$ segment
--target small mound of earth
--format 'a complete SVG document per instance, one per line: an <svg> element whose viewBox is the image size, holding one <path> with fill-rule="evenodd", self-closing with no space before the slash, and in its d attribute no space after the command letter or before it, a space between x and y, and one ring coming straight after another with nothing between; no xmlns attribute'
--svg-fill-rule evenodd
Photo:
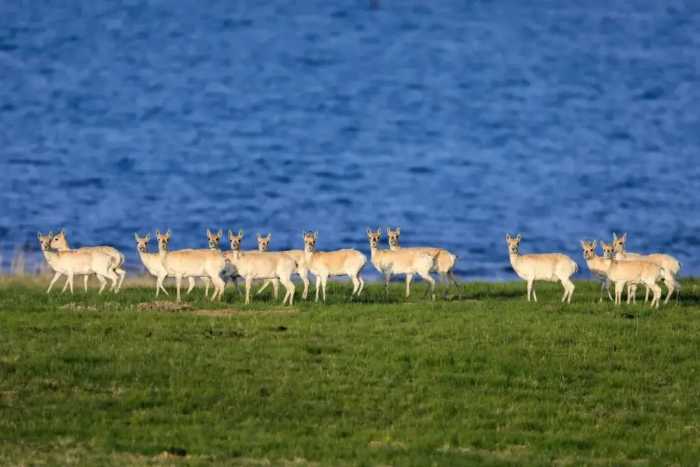
<svg viewBox="0 0 700 467"><path fill-rule="evenodd" d="M186 311L192 311L192 306L188 304L184 303L178 303L170 301L154 301L152 302L147 302L139 303L136 307L137 311L167 311L171 312Z"/></svg>

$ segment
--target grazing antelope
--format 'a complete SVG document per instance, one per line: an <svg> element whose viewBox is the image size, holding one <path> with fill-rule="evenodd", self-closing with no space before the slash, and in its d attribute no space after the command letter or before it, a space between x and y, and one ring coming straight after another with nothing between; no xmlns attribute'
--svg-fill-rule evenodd
<svg viewBox="0 0 700 467"><path fill-rule="evenodd" d="M136 243L137 249L141 262L149 273L157 278L164 272L167 276L159 254L160 253L148 253L148 244L151 238L148 233L144 237L140 237L136 232L134 236ZM156 296L157 298L161 289L167 296L169 294L162 284L156 280ZM190 290L194 286L195 280L193 277L188 277L189 285Z"/></svg>
<svg viewBox="0 0 700 467"><path fill-rule="evenodd" d="M114 258L115 267L114 271L119 277L119 281L118 285L114 291L119 292L126 276L126 272L122 267L124 263L125 259L124 255L115 248L110 246L87 246L76 249L82 251L93 252L97 251L108 255ZM53 236L51 240L51 248L60 251L66 251L70 250L64 228L59 233ZM87 274L84 279L84 284L87 291Z"/></svg>
<svg viewBox="0 0 700 467"><path fill-rule="evenodd" d="M220 250L204 249L197 250L191 249L169 251L168 244L171 237L170 229L163 235L157 229L156 236L158 241L159 253L164 270L160 272L158 279L160 287L168 274L176 278L177 302L181 301L180 293L182 277L202 277L207 276L212 282L214 289L211 300L221 299L225 284L221 276L228 271L226 260Z"/></svg>
<svg viewBox="0 0 700 467"><path fill-rule="evenodd" d="M44 257L49 265L55 272L54 276L50 282L47 292L49 294L55 282L63 275L67 275L67 280L64 286L63 293L69 285L71 294L73 294L73 281L74 275L87 275L95 274L101 285L99 291L101 295L107 283L106 278L112 281L112 290L116 289L119 279L114 271L116 264L113 257L105 253L98 251L66 250L62 251L52 251L51 246L53 236L50 231L48 235L37 234Z"/></svg>
<svg viewBox="0 0 700 467"><path fill-rule="evenodd" d="M232 241L232 250L224 253L225 257L235 268L238 275L244 278L245 282L245 304L251 303L250 292L254 279L267 279L281 282L284 287L286 292L282 303L292 305L294 296L295 288L294 284L291 280L291 276L297 267L296 262L292 258L285 254L276 252L240 252L240 240L237 244ZM276 282L272 282L276 292ZM242 237L242 233L239 233L239 237Z"/></svg>
<svg viewBox="0 0 700 467"><path fill-rule="evenodd" d="M651 262L640 260L618 260L614 259L614 248L612 244L608 244L601 242L603 250L603 258L607 262L608 266L606 273L607 277L615 284L615 305L621 304L621 299L625 284L631 285L644 284L647 288L652 290L653 296L650 306L658 308L661 296L661 289L656 282L663 279L672 292L673 276L665 269ZM629 304L631 299L630 291L628 290L627 304Z"/></svg>
<svg viewBox="0 0 700 467"><path fill-rule="evenodd" d="M308 296L309 281L308 276L308 270L306 267L304 257L304 250L284 250L280 252L286 254L296 261L297 267L296 273L301 279L304 285L302 296L302 299L306 300ZM271 233L264 237L258 234L257 237L259 251L268 251L271 238ZM275 284L273 281L269 280L257 291L256 295L261 293L270 283L273 283L273 288Z"/></svg>
<svg viewBox="0 0 700 467"><path fill-rule="evenodd" d="M581 239L581 244L583 251L583 256L589 269L595 278L601 281L600 297L599 302L603 303L603 289L606 288L609 299L613 301L610 291L610 282L607 276L608 263L603 258L596 255L596 250L597 242L595 241L589 242Z"/></svg>
<svg viewBox="0 0 700 467"><path fill-rule="evenodd" d="M627 236L627 232L618 237L613 231L613 248L615 260L641 260L651 262L665 269L672 275L674 280L671 283L664 281L669 290L664 303L667 304L674 290L677 290L677 298L680 291L680 284L676 279L681 267L681 263L674 257L666 254L657 253L645 255L625 251L625 247ZM649 289L647 288L645 296L645 303L648 301ZM636 287L633 289L636 291Z"/></svg>
<svg viewBox="0 0 700 467"><path fill-rule="evenodd" d="M364 281L360 274L365 265L367 260L365 255L358 251L353 249L344 249L328 252L321 252L316 250L317 232L303 232L304 250L304 262L307 270L314 274L316 278L316 290L315 301L318 302L319 298L319 291L322 287L323 301L326 302L326 289L327 281L329 276L339 276L346 275L350 277L353 283L353 290L350 298L361 295L364 285Z"/></svg>
<svg viewBox="0 0 700 467"><path fill-rule="evenodd" d="M378 248L381 237L381 228L374 232L369 228L367 228L367 234L369 242L371 254L371 261L374 266L384 277L386 294L388 294L389 281L393 274L405 274L406 280L406 288L405 295L407 299L410 295L410 284L415 274L417 274L426 281L430 283L430 291L432 296L432 300L435 300L435 282L429 273L436 267L435 265L439 251L427 251L419 249L381 250Z"/></svg>
<svg viewBox="0 0 700 467"><path fill-rule="evenodd" d="M519 255L519 245L522 237L519 233L515 238L507 234L506 239L508 246L511 265L518 276L527 282L527 297L529 302L531 295L537 303L536 293L533 287L534 281L539 280L553 282L560 281L564 289L564 294L561 301L570 303L575 287L570 278L578 269L578 265L568 256L558 253Z"/></svg>
<svg viewBox="0 0 700 467"><path fill-rule="evenodd" d="M456 264L457 256L445 249L432 247L417 247L401 248L399 240L400 236L400 228L393 229L386 228L388 240L390 250L395 251L400 249L403 250L422 251L436 257L435 266L431 272L438 272L441 280L446 284L445 294L446 296L452 283L457 288L459 296L461 297L461 290L453 272Z"/></svg>

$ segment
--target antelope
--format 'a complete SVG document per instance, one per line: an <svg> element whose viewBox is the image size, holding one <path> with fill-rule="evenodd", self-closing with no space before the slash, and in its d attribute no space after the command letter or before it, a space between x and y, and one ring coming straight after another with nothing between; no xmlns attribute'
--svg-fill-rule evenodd
<svg viewBox="0 0 700 467"><path fill-rule="evenodd" d="M677 295L680 290L680 285L676 279L681 267L681 263L677 259L670 255L658 253L645 255L625 251L625 247L627 236L627 232L618 237L613 231L613 250L615 259L620 260L641 260L651 262L667 270L673 277L674 281L664 281L669 291L663 304L667 304L674 290L678 289ZM649 290L647 287L645 297L645 304L648 300ZM636 286L633 290L636 292Z"/></svg>
<svg viewBox="0 0 700 467"><path fill-rule="evenodd" d="M51 232L47 235L37 234L44 257L55 273L46 292L49 294L55 282L63 275L67 275L67 281L63 288L64 293L68 285L73 295L73 281L74 275L96 275L101 285L99 291L101 295L107 283L106 278L112 281L112 290L116 289L119 278L114 271L116 263L113 257L105 253L98 251L68 250L60 251L52 251L51 246L53 236Z"/></svg>
<svg viewBox="0 0 700 467"><path fill-rule="evenodd" d="M457 288L459 296L461 297L461 291L453 272L456 264L457 256L445 249L432 247L419 247L401 248L399 240L400 236L400 228L393 229L386 228L388 240L390 250L395 251L402 249L403 250L421 251L436 257L435 266L431 272L438 272L442 282L446 283L446 288L445 293L447 296L451 283Z"/></svg>
<svg viewBox="0 0 700 467"><path fill-rule="evenodd" d="M126 276L126 272L122 267L124 263L125 259L124 255L115 248L110 246L88 246L80 248L76 250L91 252L100 252L106 254L114 259L115 266L114 271L119 277L118 285L114 291L119 292ZM53 236L51 240L51 248L60 251L66 251L71 250L68 243L64 228L59 233ZM87 290L87 282L88 276L85 274L84 281L85 290Z"/></svg>
<svg viewBox="0 0 700 467"><path fill-rule="evenodd" d="M519 255L519 247L522 237L519 233L515 238L507 234L506 239L508 246L511 265L518 276L527 282L527 297L529 303L531 295L537 303L536 293L533 287L534 281L539 280L553 282L560 281L564 289L564 293L560 301L570 303L575 287L570 277L578 271L578 265L570 258L564 254L556 253L537 254Z"/></svg>
<svg viewBox="0 0 700 467"><path fill-rule="evenodd" d="M220 229L217 233L212 233L208 228L206 232L207 234L208 244L209 250L220 251L219 244L220 240L223 235L223 230ZM210 285L210 281L207 276L199 277L205 286L205 291L204 296L208 298L208 290ZM195 286L195 279L192 277L188 277L189 285L185 295L189 295Z"/></svg>
<svg viewBox="0 0 700 467"><path fill-rule="evenodd" d="M151 238L149 234L147 234L143 237L139 237L138 233L134 233L134 237L136 242L137 249L141 262L149 273L157 278L161 275L161 272L165 271L159 253L148 253L148 244ZM169 294L162 284L156 280L156 296L157 298L161 289L167 296ZM192 277L188 277L190 289L194 286L195 279ZM167 275L167 271L163 273Z"/></svg>
<svg viewBox="0 0 700 467"><path fill-rule="evenodd" d="M622 294L625 284L644 284L647 288L652 290L653 296L650 306L658 308L661 296L661 289L657 284L658 280L663 279L672 291L673 277L671 273L663 268L651 262L640 260L618 260L614 259L614 248L612 244L608 244L601 242L603 249L603 257L608 266L606 273L607 277L615 284L615 305L621 304L621 300ZM631 295L628 289L627 303L629 304L631 299Z"/></svg>
<svg viewBox="0 0 700 467"><path fill-rule="evenodd" d="M378 247L381 236L381 228L374 232L369 228L367 228L367 234L369 242L371 254L371 261L375 268L384 276L385 286L385 291L388 295L389 282L392 274L405 274L406 280L405 298L410 297L410 284L415 274L417 274L426 281L430 283L430 290L433 302L435 299L435 280L430 276L430 272L436 267L437 257L440 251L427 251L419 249L381 250Z"/></svg>
<svg viewBox="0 0 700 467"><path fill-rule="evenodd" d="M605 288L608 294L608 298L613 302L613 298L610 293L610 282L607 276L608 263L601 257L596 256L596 250L597 242L595 241L589 242L581 239L581 244L583 251L583 256L589 269L595 278L601 281L600 297L599 302L603 303L603 289Z"/></svg>
<svg viewBox="0 0 700 467"><path fill-rule="evenodd" d="M274 280L273 285L276 293L276 282L279 280L285 288L286 292L282 303L292 305L294 296L295 288L294 284L291 280L291 275L297 268L296 262L286 254L275 252L240 252L240 245L241 231L238 236L234 236L229 232L232 250L224 253L225 257L235 268L237 274L245 279L245 304L251 303L250 292L254 279L265 279ZM237 237L238 242L234 242Z"/></svg>
<svg viewBox="0 0 700 467"><path fill-rule="evenodd" d="M346 275L350 277L353 283L353 290L351 295L351 299L355 296L359 297L364 287L364 281L360 274L365 265L367 260L365 255L358 251L353 249L344 249L327 252L321 252L316 250L317 232L303 232L304 250L304 261L306 269L316 276L316 288L315 301L319 302L319 291L322 287L323 302L326 302L326 288L328 277Z"/></svg>
<svg viewBox="0 0 700 467"><path fill-rule="evenodd" d="M171 237L170 229L163 235L156 229L156 236L159 248L159 255L164 269L160 273L158 280L160 287L168 274L176 278L177 302L181 301L180 293L182 277L202 277L207 276L212 282L214 289L211 298L211 302L222 297L225 284L221 276L228 271L226 260L220 250L204 249L188 249L173 251L169 251L168 244Z"/></svg>
<svg viewBox="0 0 700 467"><path fill-rule="evenodd" d="M304 250L284 250L280 252L286 254L296 261L297 267L296 273L301 279L304 285L302 296L302 299L306 300L308 296L309 281L308 276L308 271L305 264L304 255ZM271 238L271 233L264 237L258 234L257 237L259 251L268 251L269 245ZM274 282L268 279L255 295L260 294L271 282L275 286Z"/></svg>

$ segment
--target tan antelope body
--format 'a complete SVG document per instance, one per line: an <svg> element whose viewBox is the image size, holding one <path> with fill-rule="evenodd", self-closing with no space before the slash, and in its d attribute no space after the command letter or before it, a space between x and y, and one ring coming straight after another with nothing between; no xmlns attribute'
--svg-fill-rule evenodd
<svg viewBox="0 0 700 467"><path fill-rule="evenodd" d="M250 295L253 280L258 279L275 279L280 281L285 288L286 293L282 303L292 305L294 296L295 288L294 284L291 280L291 276L297 267L296 262L289 256L281 253L273 252L242 252L236 250L225 252L225 256L232 264L235 268L237 274L244 278L245 282L245 304L249 304L251 300Z"/></svg>
<svg viewBox="0 0 700 467"><path fill-rule="evenodd" d="M625 251L625 247L627 236L626 232L621 237L613 233L613 241L612 246L615 260L641 260L653 263L669 272L673 277L673 282L664 281L668 289L668 292L664 303L667 304L674 290L680 291L680 285L676 278L681 268L681 264L677 259L670 255L658 253L645 255L645 254L634 253ZM645 296L645 303L648 301L649 289L647 288ZM636 294L635 291L632 295L634 300Z"/></svg>
<svg viewBox="0 0 700 467"><path fill-rule="evenodd" d="M297 264L296 274L300 277L303 283L304 287L302 295L302 299L306 300L308 296L309 281L308 276L308 271L305 264L304 255L304 250L283 250L279 253L283 253L291 257ZM257 237L259 252L268 251L269 247L269 243L271 240L271 233L264 237L258 234ZM256 293L256 295L261 293L268 285L273 284L275 287L274 280L268 280Z"/></svg>
<svg viewBox="0 0 700 467"><path fill-rule="evenodd" d="M96 275L101 285L99 291L101 295L107 283L107 279L112 280L112 290L116 291L119 279L114 270L116 266L114 258L110 255L97 251L66 250L62 251L51 251L52 234L45 235L37 234L44 257L49 265L54 271L54 276L50 282L47 292L49 294L55 282L64 274L68 277L63 289L64 293L68 285L73 294L73 279L75 275L83 275L88 276L92 274Z"/></svg>
<svg viewBox="0 0 700 467"><path fill-rule="evenodd" d="M364 287L364 281L360 275L367 261L366 256L357 250L351 249L344 249L328 252L316 251L317 232L306 232L303 234L304 246L304 261L306 269L316 276L316 288L315 301L318 302L319 298L319 290L322 289L323 301L326 302L326 291L327 281L330 276L342 276L346 275L351 278L353 285L353 290L350 298L360 295Z"/></svg>
<svg viewBox="0 0 700 467"><path fill-rule="evenodd" d="M148 244L150 240L150 234L140 238L135 232L134 236L137 246L137 252L142 263L148 272L156 278L156 297L158 297L160 289L167 295L169 294L162 284L157 279L159 277L164 273L167 277L167 272L164 267L159 253L148 253ZM193 288L196 280L192 277L188 277L189 285L189 289Z"/></svg>
<svg viewBox="0 0 700 467"><path fill-rule="evenodd" d="M221 251L209 249L189 249L169 251L168 246L171 235L169 230L165 235L156 230L156 236L158 240L159 252L164 269L158 279L161 288L164 279L169 275L174 276L176 280L177 296L177 301L180 302L180 292L182 279L186 277L208 277L215 288L210 300L220 299L223 294L225 284L221 276L227 271L226 261Z"/></svg>
<svg viewBox="0 0 700 467"><path fill-rule="evenodd" d="M582 239L581 244L583 251L583 255L587 265L594 277L601 281L600 297L599 302L603 302L603 289L607 289L608 298L612 301L614 300L610 293L610 282L607 276L607 269L609 265L603 258L596 255L596 249L597 243L594 239L591 243Z"/></svg>
<svg viewBox="0 0 700 467"><path fill-rule="evenodd" d="M668 271L653 263L641 260L617 260L613 258L614 250L612 245L601 242L603 247L604 259L608 264L606 275L615 285L615 305L620 304L623 291L625 285L635 285L642 284L652 291L653 295L651 306L658 308L661 296L661 290L657 283L661 279L668 280L672 282L673 278ZM631 295L628 290L627 304L630 303ZM673 291L672 284L669 289Z"/></svg>
<svg viewBox="0 0 700 467"><path fill-rule="evenodd" d="M379 250L379 241L381 238L381 230L379 229L375 232L368 228L367 231L371 254L371 261L373 265L384 277L386 294L388 294L388 287L391 276L395 274L405 274L406 286L405 295L407 299L410 295L410 283L416 273L430 284L430 290L433 300L435 300L435 280L430 276L430 272L435 269L438 253L437 249L434 251L425 251L418 249Z"/></svg>
<svg viewBox="0 0 700 467"><path fill-rule="evenodd" d="M387 227L387 233L389 249L393 251L400 250L408 250L426 253L436 257L434 269L430 272L438 272L442 282L446 283L446 287L445 293L447 294L450 285L453 284L457 289L461 297L461 290L457 281L454 275L454 269L456 265L457 256L445 249L434 247L400 247L400 227L393 230Z"/></svg>
<svg viewBox="0 0 700 467"><path fill-rule="evenodd" d="M519 245L522 238L520 234L513 238L507 233L506 237L511 265L518 276L527 282L527 297L529 302L531 295L537 303L536 293L533 287L534 281L560 282L565 290L561 301L570 303L575 287L570 277L578 271L578 265L568 256L558 253L535 254L519 255Z"/></svg>
<svg viewBox="0 0 700 467"><path fill-rule="evenodd" d="M115 248L110 246L87 246L76 249L76 250L91 252L98 252L113 257L115 266L114 271L119 277L119 281L115 291L116 293L120 290L126 275L126 271L122 267L124 263L125 259L124 255ZM60 251L66 251L71 250L68 243L65 231L62 229L59 233L53 236L51 240L51 248ZM85 288L87 291L87 275L85 275L84 282Z"/></svg>

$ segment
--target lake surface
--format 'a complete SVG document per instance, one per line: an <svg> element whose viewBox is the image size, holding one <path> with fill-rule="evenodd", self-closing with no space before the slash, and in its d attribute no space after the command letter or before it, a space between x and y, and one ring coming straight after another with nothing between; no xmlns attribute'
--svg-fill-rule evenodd
<svg viewBox="0 0 700 467"><path fill-rule="evenodd" d="M206 247L205 228L245 229L244 247L255 248L254 234L272 232L272 248L300 248L302 230L319 230L319 249L356 247L368 254L366 227L401 226L403 245L444 245L460 257L458 274L465 279L513 279L504 238L507 232L524 234L522 252L562 251L573 256L588 276L579 245L580 238L610 239L611 232L627 231L630 251L674 253L683 263L682 275L700 275L700 2L651 0L562 2L380 0L378 9L363 1L175 2L168 0L109 2L92 0L69 2L1 2L0 9L0 247L4 272L17 252L25 253L30 271L42 264L35 233L65 227L74 245L113 244L126 252L131 270L140 270L132 233L171 228L173 248Z"/></svg>

